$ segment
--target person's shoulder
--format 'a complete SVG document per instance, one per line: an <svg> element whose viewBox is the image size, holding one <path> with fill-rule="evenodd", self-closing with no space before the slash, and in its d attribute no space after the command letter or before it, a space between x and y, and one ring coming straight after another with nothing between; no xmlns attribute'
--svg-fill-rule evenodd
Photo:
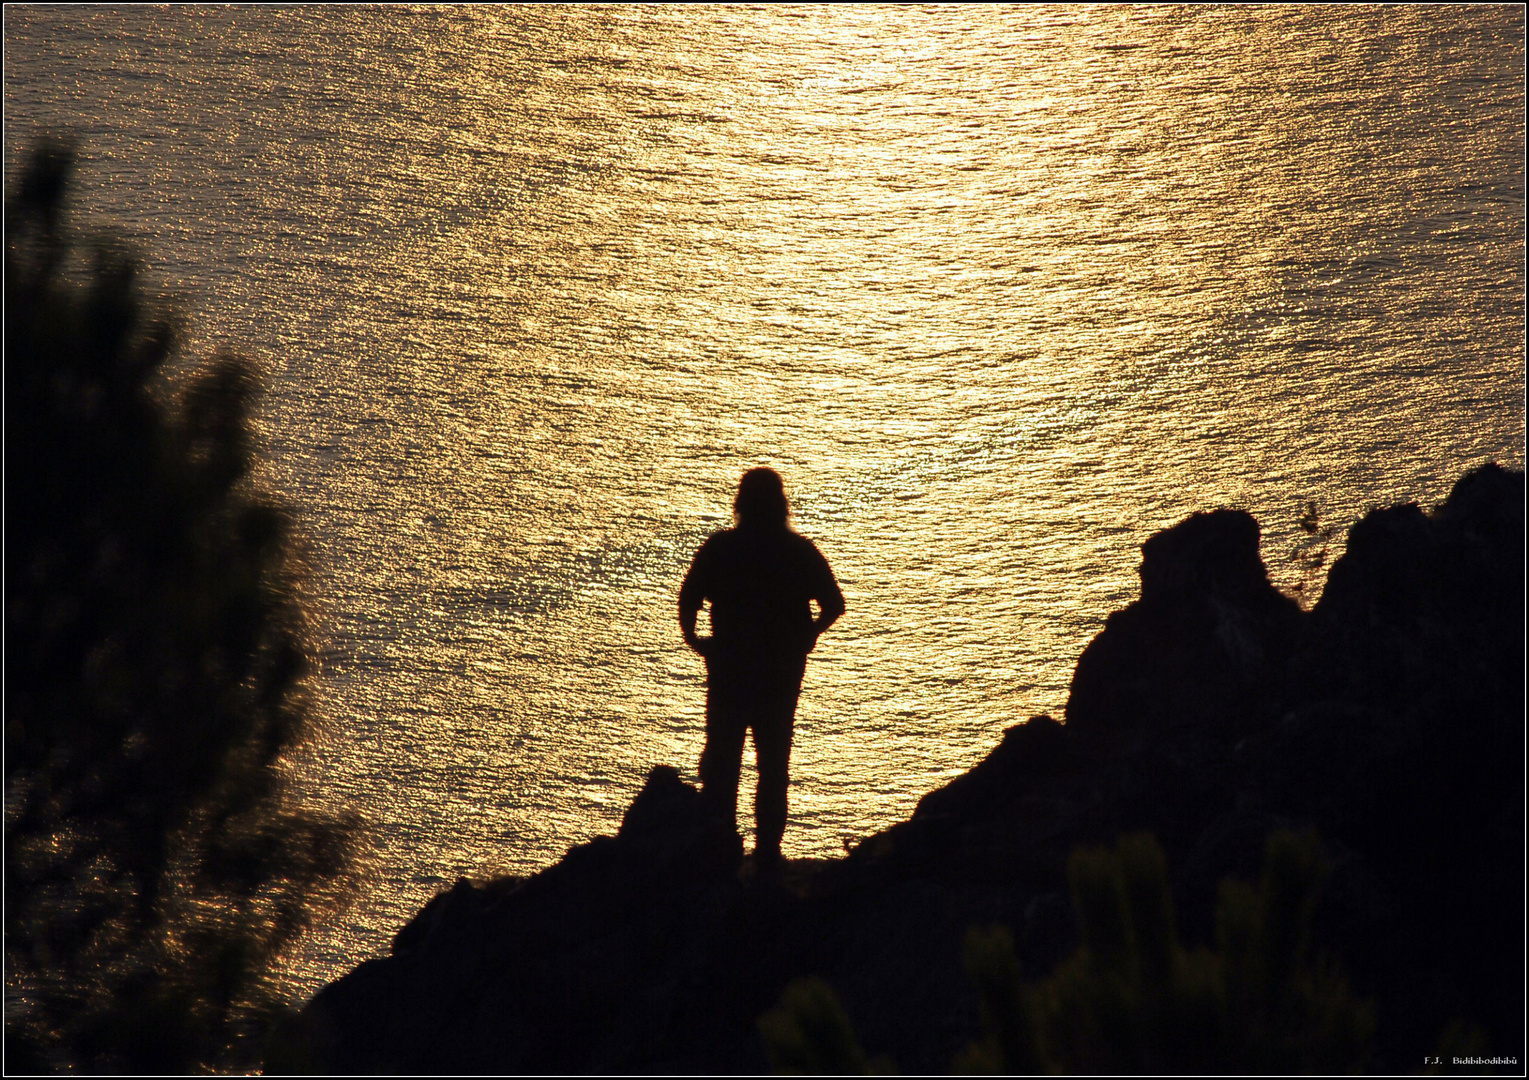
<svg viewBox="0 0 1529 1080"><path fill-rule="evenodd" d="M682 587L682 594L697 590L706 591L719 572L724 572L729 560L732 543L728 535L733 531L729 529L714 533L701 543L693 556Z"/></svg>
<svg viewBox="0 0 1529 1080"><path fill-rule="evenodd" d="M787 543L799 556L821 560L824 558L818 546L808 537L794 530L787 530Z"/></svg>
<svg viewBox="0 0 1529 1080"><path fill-rule="evenodd" d="M728 528L713 533L701 544L696 553L695 559L712 558L724 554L736 544L736 529Z"/></svg>

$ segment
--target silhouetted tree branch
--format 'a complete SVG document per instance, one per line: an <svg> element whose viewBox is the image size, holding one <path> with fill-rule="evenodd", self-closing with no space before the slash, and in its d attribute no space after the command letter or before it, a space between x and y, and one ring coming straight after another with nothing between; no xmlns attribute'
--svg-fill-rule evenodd
<svg viewBox="0 0 1529 1080"><path fill-rule="evenodd" d="M202 1068L235 1068L258 1060L260 1033L281 1005L269 986L272 965L320 913L341 902L353 875L356 825L302 808L283 782L282 759L304 736L307 717L301 683L308 664L286 515L262 498L249 476L254 456L248 416L258 385L246 362L220 355L167 407L150 390L179 351L176 321L146 306L130 256L101 241L81 259L64 212L73 153L51 142L34 152L6 200L6 837L7 1068L180 1072Z"/></svg>

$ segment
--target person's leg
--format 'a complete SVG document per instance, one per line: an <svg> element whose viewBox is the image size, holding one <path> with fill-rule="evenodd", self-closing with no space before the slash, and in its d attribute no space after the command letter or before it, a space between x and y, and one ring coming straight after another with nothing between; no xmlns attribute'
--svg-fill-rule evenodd
<svg viewBox="0 0 1529 1080"><path fill-rule="evenodd" d="M706 709L706 740L699 767L703 798L720 815L724 815L730 825L736 828L736 807L742 755L747 723L735 682L726 671L718 671L719 665L709 664Z"/></svg>
<svg viewBox="0 0 1529 1080"><path fill-rule="evenodd" d="M756 862L778 863L787 817L787 794L789 783L789 759L793 735L794 717L802 676L802 664L786 664L763 696L752 722L758 777L755 798L756 835Z"/></svg>
<svg viewBox="0 0 1529 1080"><path fill-rule="evenodd" d="M791 718L787 717L783 724L778 712L768 718L761 717L753 726L758 776L755 798L756 838L756 861L778 860L787 817L787 792L789 784L789 758L792 736Z"/></svg>

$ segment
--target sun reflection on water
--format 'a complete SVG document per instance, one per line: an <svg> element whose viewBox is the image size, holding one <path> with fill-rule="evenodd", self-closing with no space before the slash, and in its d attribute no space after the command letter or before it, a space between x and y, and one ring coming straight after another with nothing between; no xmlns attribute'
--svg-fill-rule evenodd
<svg viewBox="0 0 1529 1080"><path fill-rule="evenodd" d="M337 737L307 764L317 797L360 809L375 822L383 886L308 956L302 978L321 981L376 949L438 887L462 873L531 872L615 825L653 763L693 770L701 745L702 672L677 635L674 592L696 546L727 521L743 469L768 464L786 476L797 524L832 561L850 606L810 663L798 723L787 855L823 856L908 814L922 795L983 758L1008 724L1063 706L1073 661L1107 614L1135 597L1139 543L1192 511L1227 504L1255 512L1276 584L1299 583L1290 552L1307 499L1344 525L1375 503L1440 500L1463 469L1491 456L1522 467L1522 26L1504 9L837 8L90 9L7 12L7 129L91 114L90 152L112 177L99 208L142 223L142 246L196 306L202 339L250 349L271 366L272 475L309 524L331 653L316 695ZM72 84L53 84L25 49L43 39L79 70ZM154 95L133 82L150 61Z"/></svg>

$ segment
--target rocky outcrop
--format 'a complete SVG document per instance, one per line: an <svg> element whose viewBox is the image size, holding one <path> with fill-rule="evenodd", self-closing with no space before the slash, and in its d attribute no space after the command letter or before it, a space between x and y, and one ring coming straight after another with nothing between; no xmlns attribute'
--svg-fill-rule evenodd
<svg viewBox="0 0 1529 1080"><path fill-rule="evenodd" d="M1240 512L1199 513L1143 545L1142 598L1110 620L1077 664L1065 725L1043 716L1013 726L983 763L922 800L915 814L832 862L788 864L784 883L752 881L735 832L707 816L697 794L670 769L655 768L616 835L584 845L532 879L456 884L398 933L391 956L367 962L320 993L278 1043L271 1069L353 1072L757 1072L768 1068L754 1026L794 975L818 974L835 988L869 1053L890 1055L904 1071L942 1072L976 1030L976 1000L959 959L967 926L997 922L1012 926L1025 972L1039 976L1078 945L1064 878L1068 852L1137 829L1154 832L1166 852L1187 939L1209 941L1216 883L1227 875L1255 876L1271 828L1316 828L1333 861L1317 921L1318 945L1343 960L1359 993L1379 1003L1378 1071L1411 1071L1456 1018L1480 1024L1488 1053L1523 1056L1524 476L1489 465L1465 477L1440 509L1380 509L1355 526L1316 609L1305 614L1270 587L1258 556L1256 522Z"/></svg>
<svg viewBox="0 0 1529 1080"><path fill-rule="evenodd" d="M463 880L430 902L394 939L391 957L370 961L317 994L287 1042L297 1044L298 1057L272 1064L359 1073L483 1073L602 1072L645 1060L655 1039L673 1030L673 1009L687 992L686 977L706 968L704 930L718 923L740 895L741 838L703 805L699 794L670 767L656 767L614 837L603 837L571 850L559 864L527 880L505 879L478 886Z"/></svg>
<svg viewBox="0 0 1529 1080"><path fill-rule="evenodd" d="M1300 621L1300 608L1271 585L1259 553L1259 528L1252 516L1242 511L1221 510L1194 514L1177 526L1154 535L1142 546L1141 599L1109 617L1104 628L1079 658L1066 709L1067 725L1081 731L1110 731L1155 738L1165 727L1216 720L1246 728L1268 711L1283 680Z"/></svg>

